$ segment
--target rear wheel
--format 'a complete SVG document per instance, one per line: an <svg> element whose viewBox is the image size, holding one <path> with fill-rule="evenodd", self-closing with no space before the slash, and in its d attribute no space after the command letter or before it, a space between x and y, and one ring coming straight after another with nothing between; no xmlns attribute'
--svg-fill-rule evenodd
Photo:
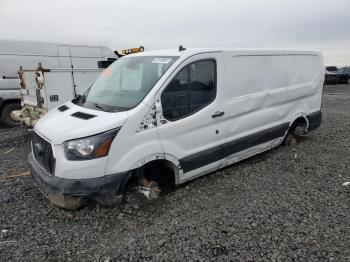
<svg viewBox="0 0 350 262"><path fill-rule="evenodd" d="M350 77L347 81L348 84L350 84Z"/></svg>
<svg viewBox="0 0 350 262"><path fill-rule="evenodd" d="M4 106L1 113L1 119L4 124L9 127L14 127L19 125L21 123L17 121L14 121L11 117L11 113L12 111L21 109L21 105L18 103L9 103Z"/></svg>
<svg viewBox="0 0 350 262"><path fill-rule="evenodd" d="M306 120L302 117L296 119L290 127L286 136L283 142L284 145L290 146L294 146L298 141L299 140L306 136L308 132L307 128L307 124Z"/></svg>
<svg viewBox="0 0 350 262"><path fill-rule="evenodd" d="M292 134L288 134L285 139L284 141L284 145L288 146L292 146L296 145L297 142L295 136Z"/></svg>

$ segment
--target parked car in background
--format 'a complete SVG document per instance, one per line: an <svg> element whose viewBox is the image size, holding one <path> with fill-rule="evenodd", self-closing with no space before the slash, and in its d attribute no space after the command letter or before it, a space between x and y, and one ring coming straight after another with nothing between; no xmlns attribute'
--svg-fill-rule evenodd
<svg viewBox="0 0 350 262"><path fill-rule="evenodd" d="M350 68L342 68L337 71L337 79L338 83L345 83L350 84Z"/></svg>
<svg viewBox="0 0 350 262"><path fill-rule="evenodd" d="M328 85L337 84L338 82L338 75L337 71L333 72L335 71L329 71L327 68L329 67L326 67L325 74L325 81L324 83Z"/></svg>
<svg viewBox="0 0 350 262"><path fill-rule="evenodd" d="M328 66L327 65L326 70L330 72L335 72L335 74L338 70L339 69L335 66Z"/></svg>

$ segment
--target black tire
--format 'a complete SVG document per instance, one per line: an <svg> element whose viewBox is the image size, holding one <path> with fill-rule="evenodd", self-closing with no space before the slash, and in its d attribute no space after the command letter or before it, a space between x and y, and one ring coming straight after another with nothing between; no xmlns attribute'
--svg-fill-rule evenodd
<svg viewBox="0 0 350 262"><path fill-rule="evenodd" d="M16 121L14 121L11 117L11 113L12 111L21 109L21 105L18 103L11 103L4 105L4 106L1 113L1 119L5 126L10 127L14 127L20 125L20 122Z"/></svg>

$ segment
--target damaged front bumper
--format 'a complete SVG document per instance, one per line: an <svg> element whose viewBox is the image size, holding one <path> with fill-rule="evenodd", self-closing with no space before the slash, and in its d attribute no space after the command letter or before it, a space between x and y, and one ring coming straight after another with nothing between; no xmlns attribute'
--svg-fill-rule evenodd
<svg viewBox="0 0 350 262"><path fill-rule="evenodd" d="M119 205L121 202L126 185L132 175L128 172L122 173L96 178L88 179L65 179L46 174L40 167L34 159L32 153L30 153L29 158L30 170L32 175L39 185L39 188L42 192L54 205L71 210L77 209L87 204L89 200L96 201L102 205L111 207Z"/></svg>

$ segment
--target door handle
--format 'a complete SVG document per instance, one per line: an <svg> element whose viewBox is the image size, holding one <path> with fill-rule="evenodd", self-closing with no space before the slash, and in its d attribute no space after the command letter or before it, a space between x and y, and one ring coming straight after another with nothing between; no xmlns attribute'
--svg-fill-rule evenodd
<svg viewBox="0 0 350 262"><path fill-rule="evenodd" d="M220 117L224 115L224 112L220 111L215 112L212 116L212 118L215 118Z"/></svg>

